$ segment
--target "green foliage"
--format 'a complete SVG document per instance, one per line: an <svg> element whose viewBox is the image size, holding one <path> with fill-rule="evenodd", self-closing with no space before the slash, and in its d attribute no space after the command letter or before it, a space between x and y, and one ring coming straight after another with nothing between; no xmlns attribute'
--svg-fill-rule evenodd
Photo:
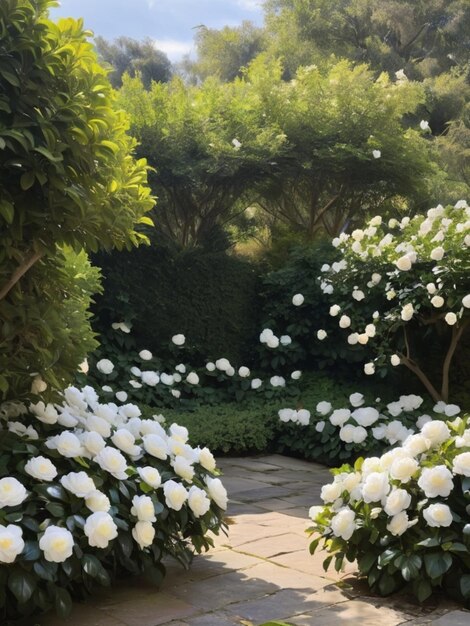
<svg viewBox="0 0 470 626"><path fill-rule="evenodd" d="M81 21L68 19L53 23L47 19L47 9L55 3L47 0L7 0L0 5L0 29L2 44L0 59L0 317L3 329L0 363L2 371L1 393L17 397L29 390L29 373L38 372L54 386L72 374L92 340L84 310L89 300L91 287L96 288L96 277L87 266L83 255L74 262L71 248L77 256L82 248L89 250L131 247L147 239L133 228L137 222L149 223L144 214L154 205L146 184L146 161L135 161L131 155L135 142L127 135L127 116L115 109L114 97L104 69L99 66ZM80 302L78 286L66 284L74 263L82 266L84 291ZM64 300L70 295L77 306L73 309ZM70 347L55 340L70 337ZM84 337L83 347L77 347L80 331Z"/></svg>
<svg viewBox="0 0 470 626"><path fill-rule="evenodd" d="M259 305L257 295L259 287L258 268L247 261L222 253L209 253L199 250L180 252L156 244L149 247L141 247L129 253L95 255L94 260L102 269L104 277L104 295L97 300L95 329L109 338L102 354L113 360L114 353L109 331L112 323L124 320L133 323L133 335L138 349L149 349L168 361L171 336L182 332L189 340L184 349L186 359L189 355L193 361L226 357L235 362L252 361L252 344L257 336L259 325ZM113 332L112 337L120 336Z"/></svg>
<svg viewBox="0 0 470 626"><path fill-rule="evenodd" d="M148 90L152 81L161 82L167 82L171 77L172 69L171 64L166 54L156 48L154 43L150 38L140 42L128 37L119 37L112 43L101 37L95 37L95 44L100 61L110 65L112 70L109 74L109 80L114 88L122 87L122 75L127 72L130 76L140 75L144 85Z"/></svg>

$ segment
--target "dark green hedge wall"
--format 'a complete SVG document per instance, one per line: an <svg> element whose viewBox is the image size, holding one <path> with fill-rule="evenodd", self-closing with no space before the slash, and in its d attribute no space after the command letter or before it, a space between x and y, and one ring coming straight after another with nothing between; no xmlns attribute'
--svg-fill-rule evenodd
<svg viewBox="0 0 470 626"><path fill-rule="evenodd" d="M259 333L259 305L257 295L260 280L257 265L222 252L207 252L200 250L178 252L163 246L154 245L127 252L94 255L94 263L102 268L104 293L97 300L95 307L95 331L107 332L112 322L127 320L133 323L132 331L138 349L147 348L164 358L173 334L182 333L187 337L186 349L191 351L191 356L214 359L223 356L232 360L234 364L250 363L254 344Z"/></svg>

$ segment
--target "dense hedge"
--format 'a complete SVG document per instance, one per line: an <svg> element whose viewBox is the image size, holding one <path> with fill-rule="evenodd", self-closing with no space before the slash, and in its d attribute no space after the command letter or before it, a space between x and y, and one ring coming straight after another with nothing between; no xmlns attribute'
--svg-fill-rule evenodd
<svg viewBox="0 0 470 626"><path fill-rule="evenodd" d="M95 311L97 317L95 327L98 332L106 332L112 322L125 320L133 323L132 335L136 338L137 348L151 349L159 356L164 356L172 336L181 332L189 339L186 347L190 349L194 357L214 359L223 356L235 362L250 362L251 347L259 331L259 308L257 297L259 277L256 265L223 252L206 252L200 249L178 252L157 244L150 247L117 254L99 254L94 257L94 261L103 271L104 295L97 300Z"/></svg>

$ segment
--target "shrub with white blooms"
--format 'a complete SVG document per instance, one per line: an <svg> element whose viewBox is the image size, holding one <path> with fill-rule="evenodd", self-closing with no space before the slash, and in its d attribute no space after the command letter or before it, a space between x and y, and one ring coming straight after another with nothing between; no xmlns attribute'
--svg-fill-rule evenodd
<svg viewBox="0 0 470 626"><path fill-rule="evenodd" d="M360 574L365 577L373 591L386 595L404 587L422 601L429 597L435 589L440 589L468 603L470 598L470 415L446 421L429 419L421 420L420 431L407 437L396 447L379 457L359 458L353 466L346 465L332 471L334 478L332 483L324 486L321 493L324 507L312 506L309 517L314 521L308 533L316 536L311 543L310 549L312 553L320 546L329 554L324 563L325 570L335 559L335 567L339 572L345 559L357 562Z"/></svg>
<svg viewBox="0 0 470 626"><path fill-rule="evenodd" d="M463 334L470 324L470 208L465 201L460 201L453 207L436 206L425 214L386 222L379 216L372 218L363 230L357 229L350 235L344 232L332 242L341 253L343 265L324 271L318 279L324 294L330 294L330 315L338 319L338 327L344 331L344 338L351 345L368 345L374 357L363 365L365 373L371 375L377 373L384 375L389 367L404 366L420 379L434 400L443 399L447 402L449 395L449 371L456 348ZM413 334L434 329L437 337L447 337L447 345L443 352L442 376L439 386L433 383L422 361L418 362L414 351ZM322 334L317 337L322 341L326 338ZM433 340L427 335L427 343Z"/></svg>
<svg viewBox="0 0 470 626"><path fill-rule="evenodd" d="M139 406L132 404L101 403L94 389L69 387L64 393L62 403L46 404L41 401L28 407L19 403L7 403L0 406L0 453L3 475L0 481L0 595L2 599L0 615L14 615L18 610L24 614L35 608L46 610L54 605L62 615L71 609L71 592L86 591L97 585L108 585L113 575L142 573L159 583L165 571L161 558L170 554L187 565L194 550L199 552L213 544L208 531L217 533L225 526L222 520L227 503L226 491L219 479L214 457L208 449L193 448L188 442L188 430L173 423L168 429L162 424L162 417L143 418ZM105 363L106 372L112 369Z"/></svg>

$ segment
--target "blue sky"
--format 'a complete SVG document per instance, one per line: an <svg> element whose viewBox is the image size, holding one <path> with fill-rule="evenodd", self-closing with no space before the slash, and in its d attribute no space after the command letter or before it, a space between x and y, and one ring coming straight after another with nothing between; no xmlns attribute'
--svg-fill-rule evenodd
<svg viewBox="0 0 470 626"><path fill-rule="evenodd" d="M83 17L87 28L108 39L113 39L121 35L125 35L137 39L149 37L156 41L157 47L165 51L173 62L181 59L183 54L191 52L195 26L202 24L214 28L220 28L225 25L234 26L238 25L244 20L250 20L258 24L262 24L262 0L61 0L61 7L51 11L51 17Z"/></svg>

